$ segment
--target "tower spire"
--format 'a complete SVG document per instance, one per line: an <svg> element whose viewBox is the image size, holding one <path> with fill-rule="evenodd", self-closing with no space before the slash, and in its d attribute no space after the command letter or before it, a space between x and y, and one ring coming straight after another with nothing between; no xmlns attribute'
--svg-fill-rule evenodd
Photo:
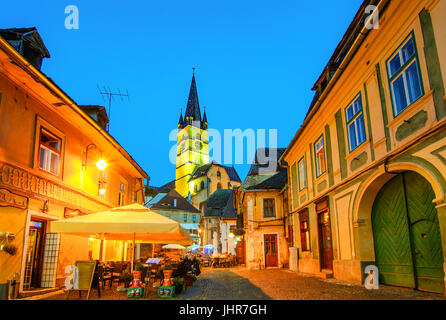
<svg viewBox="0 0 446 320"><path fill-rule="evenodd" d="M181 128L183 127L184 123L182 113L182 108L181 108L179 121L178 123L178 127Z"/></svg>
<svg viewBox="0 0 446 320"><path fill-rule="evenodd" d="M190 90L184 119L186 123L190 124L197 123L201 123L201 115L199 103L197 90L194 71L196 67L193 67L193 73Z"/></svg>
<svg viewBox="0 0 446 320"><path fill-rule="evenodd" d="M207 129L208 127L208 123L206 113L206 106L204 106L204 111L203 118L201 124L201 128L203 129Z"/></svg>

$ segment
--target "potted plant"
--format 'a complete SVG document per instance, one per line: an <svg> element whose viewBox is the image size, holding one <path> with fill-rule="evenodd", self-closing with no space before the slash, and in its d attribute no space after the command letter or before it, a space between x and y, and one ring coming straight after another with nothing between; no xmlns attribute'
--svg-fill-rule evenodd
<svg viewBox="0 0 446 320"><path fill-rule="evenodd" d="M177 277L173 279L173 283L175 287L175 292L176 294L180 294L183 290L185 287L185 279L180 277Z"/></svg>

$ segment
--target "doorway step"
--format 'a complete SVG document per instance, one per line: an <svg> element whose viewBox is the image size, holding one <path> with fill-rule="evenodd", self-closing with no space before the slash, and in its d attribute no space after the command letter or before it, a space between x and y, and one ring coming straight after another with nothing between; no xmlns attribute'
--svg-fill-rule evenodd
<svg viewBox="0 0 446 320"><path fill-rule="evenodd" d="M38 289L28 290L20 292L19 296L20 298L16 300L41 300L39 299L50 297L50 296L60 294L64 292L64 290L59 288L41 288L43 289Z"/></svg>
<svg viewBox="0 0 446 320"><path fill-rule="evenodd" d="M317 273L316 272L316 276L323 279L330 279L334 278L333 273L333 271L328 269L325 269L321 270L321 272Z"/></svg>

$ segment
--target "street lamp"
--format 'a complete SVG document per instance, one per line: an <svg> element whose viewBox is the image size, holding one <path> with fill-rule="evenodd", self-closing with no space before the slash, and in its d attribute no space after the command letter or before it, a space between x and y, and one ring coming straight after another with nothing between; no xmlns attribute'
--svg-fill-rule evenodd
<svg viewBox="0 0 446 320"><path fill-rule="evenodd" d="M85 161L83 164L84 171L86 169L88 162L88 152L90 148L94 148L97 149L97 147L96 145L92 143L87 146L85 152ZM108 164L107 163L104 159L100 159L100 160L96 162L96 164L97 168L101 171L105 170Z"/></svg>
<svg viewBox="0 0 446 320"><path fill-rule="evenodd" d="M106 169L104 168L106 168L108 164L107 163L104 159L99 160L96 164L97 168L102 171Z"/></svg>

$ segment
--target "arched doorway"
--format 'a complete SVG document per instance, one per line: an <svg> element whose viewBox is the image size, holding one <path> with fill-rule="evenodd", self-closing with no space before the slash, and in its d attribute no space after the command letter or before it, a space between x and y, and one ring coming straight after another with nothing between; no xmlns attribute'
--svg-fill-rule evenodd
<svg viewBox="0 0 446 320"><path fill-rule="evenodd" d="M412 171L408 171L398 175L385 184L378 194L373 205L372 214L372 223L376 261L380 275L380 282L385 284L408 287L426 291L444 293L443 253L437 211L433 202L435 195L430 183L420 175Z"/></svg>

